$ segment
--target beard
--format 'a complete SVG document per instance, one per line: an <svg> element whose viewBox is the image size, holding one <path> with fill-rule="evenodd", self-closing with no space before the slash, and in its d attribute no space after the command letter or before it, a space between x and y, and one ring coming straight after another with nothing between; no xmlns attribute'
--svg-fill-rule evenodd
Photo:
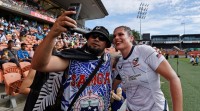
<svg viewBox="0 0 200 111"><path fill-rule="evenodd" d="M86 44L86 51L87 51L92 54L96 56L100 56L100 54L101 54L105 51L102 49L98 49L90 47L92 46L87 46Z"/></svg>

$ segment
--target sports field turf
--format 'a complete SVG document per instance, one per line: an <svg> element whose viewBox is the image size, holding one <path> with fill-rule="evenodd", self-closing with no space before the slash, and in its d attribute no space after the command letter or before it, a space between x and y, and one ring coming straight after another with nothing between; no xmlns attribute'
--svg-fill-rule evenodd
<svg viewBox="0 0 200 111"><path fill-rule="evenodd" d="M184 111L200 111L200 64L197 66L193 66L193 65L189 63L189 59L183 58L179 58L178 73L180 75L181 85L182 83L183 95L183 107ZM161 87L168 101L170 111L172 111L172 104L170 95L169 90L169 86L166 80L162 78L160 79L162 80L160 81L165 82L161 84ZM176 72L177 72L177 60L175 57L174 59L170 59L168 60L171 65Z"/></svg>

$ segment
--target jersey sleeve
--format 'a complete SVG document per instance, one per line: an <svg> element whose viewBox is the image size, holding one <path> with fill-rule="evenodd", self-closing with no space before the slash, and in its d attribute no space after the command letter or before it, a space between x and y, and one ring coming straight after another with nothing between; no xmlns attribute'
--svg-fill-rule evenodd
<svg viewBox="0 0 200 111"><path fill-rule="evenodd" d="M165 58L162 54L157 52L155 49L150 46L145 45L147 46L144 47L142 47L146 49L143 49L144 57L145 62L154 70L156 70L160 64Z"/></svg>

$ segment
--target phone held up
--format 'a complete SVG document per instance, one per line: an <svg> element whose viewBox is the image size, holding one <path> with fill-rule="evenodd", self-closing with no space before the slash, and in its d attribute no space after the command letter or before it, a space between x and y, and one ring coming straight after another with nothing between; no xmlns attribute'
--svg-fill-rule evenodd
<svg viewBox="0 0 200 111"><path fill-rule="evenodd" d="M75 20L79 20L78 19L81 9L82 6L81 3L71 3L68 8L67 10L70 11L76 11L76 14L69 15L71 16L69 17Z"/></svg>
<svg viewBox="0 0 200 111"><path fill-rule="evenodd" d="M81 10L82 4L80 3L71 3L68 8L67 10L70 11L76 11L76 14L73 14L69 16L71 18L77 21ZM76 28L67 28L70 33L72 33L76 32L82 34L88 33L88 31L84 29L78 27Z"/></svg>

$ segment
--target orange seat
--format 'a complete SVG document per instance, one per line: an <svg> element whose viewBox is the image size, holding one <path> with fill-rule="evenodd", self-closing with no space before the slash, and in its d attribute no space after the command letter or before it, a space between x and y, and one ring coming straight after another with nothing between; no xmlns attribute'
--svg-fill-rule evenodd
<svg viewBox="0 0 200 111"><path fill-rule="evenodd" d="M2 64L2 66L3 70L5 68L7 68L11 66L16 66L16 64L11 62L9 62Z"/></svg>
<svg viewBox="0 0 200 111"><path fill-rule="evenodd" d="M19 65L20 63L21 73L23 76L23 77L27 77L27 75L29 71L31 68L31 63L29 62L20 62Z"/></svg>
<svg viewBox="0 0 200 111"><path fill-rule="evenodd" d="M10 73L3 75L4 77L5 88L5 92L9 95L12 95L18 93L19 89L19 87L20 87L22 82L21 78L21 74L17 73Z"/></svg>
<svg viewBox="0 0 200 111"><path fill-rule="evenodd" d="M36 36L32 36L33 40L37 39L36 38Z"/></svg>
<svg viewBox="0 0 200 111"><path fill-rule="evenodd" d="M14 72L12 73L21 73L20 69L19 69L15 63L7 62L9 63L6 63L2 64L3 72L5 74Z"/></svg>
<svg viewBox="0 0 200 111"><path fill-rule="evenodd" d="M28 48L32 48L32 44L28 44L27 46Z"/></svg>

